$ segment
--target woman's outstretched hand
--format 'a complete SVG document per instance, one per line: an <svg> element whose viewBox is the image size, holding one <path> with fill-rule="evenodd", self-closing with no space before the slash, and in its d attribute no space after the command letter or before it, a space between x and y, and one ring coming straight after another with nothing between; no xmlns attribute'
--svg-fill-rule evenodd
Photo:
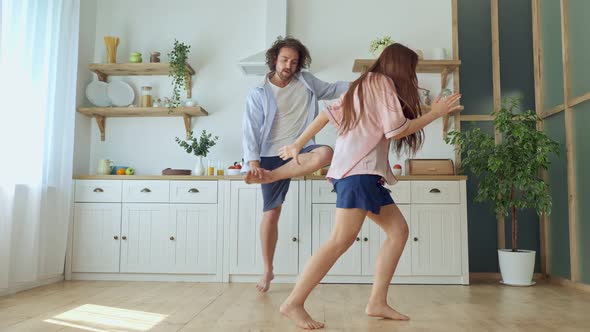
<svg viewBox="0 0 590 332"><path fill-rule="evenodd" d="M436 114L440 117L448 114L460 109L459 101L462 95L455 93L443 98L440 94L432 104L431 109Z"/></svg>
<svg viewBox="0 0 590 332"><path fill-rule="evenodd" d="M284 160L287 160L291 158L295 158L294 159L298 165L300 164L298 158L301 148L299 147L295 144L289 144L291 145L284 146L279 149L279 157Z"/></svg>

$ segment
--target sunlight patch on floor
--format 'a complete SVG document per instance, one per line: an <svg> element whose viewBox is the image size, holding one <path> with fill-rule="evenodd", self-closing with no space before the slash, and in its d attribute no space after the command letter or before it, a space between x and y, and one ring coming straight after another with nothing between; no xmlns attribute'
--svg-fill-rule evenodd
<svg viewBox="0 0 590 332"><path fill-rule="evenodd" d="M117 331L148 331L167 317L166 315L155 313L104 306L90 304L86 304L55 316L53 318L45 320L45 322L55 324L67 326L96 332Z"/></svg>

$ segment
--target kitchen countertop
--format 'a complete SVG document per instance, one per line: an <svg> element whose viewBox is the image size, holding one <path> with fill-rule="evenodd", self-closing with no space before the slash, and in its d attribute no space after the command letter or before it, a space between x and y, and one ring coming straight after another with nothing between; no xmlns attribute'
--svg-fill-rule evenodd
<svg viewBox="0 0 590 332"><path fill-rule="evenodd" d="M80 180L194 180L243 180L241 175L230 176L226 175L222 176L199 176L177 175L78 175L73 177L73 179ZM396 178L400 181L419 180L426 181L453 181L466 180L468 176L462 175L414 175L410 176L401 176ZM309 175L302 177L294 177L293 180L325 180L325 176Z"/></svg>

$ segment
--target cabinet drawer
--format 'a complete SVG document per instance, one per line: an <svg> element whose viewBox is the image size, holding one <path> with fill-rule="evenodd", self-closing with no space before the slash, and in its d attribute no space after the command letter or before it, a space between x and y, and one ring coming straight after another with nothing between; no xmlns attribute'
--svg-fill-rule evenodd
<svg viewBox="0 0 590 332"><path fill-rule="evenodd" d="M456 204L460 203L460 181L412 181L411 193L412 199L412 203L425 204Z"/></svg>
<svg viewBox="0 0 590 332"><path fill-rule="evenodd" d="M75 202L121 202L122 181L118 180L75 180Z"/></svg>
<svg viewBox="0 0 590 332"><path fill-rule="evenodd" d="M150 181L140 180L131 180L129 181L123 181L123 202L136 202L165 203L169 202L169 196L170 198L169 190L170 182L157 180Z"/></svg>
<svg viewBox="0 0 590 332"><path fill-rule="evenodd" d="M336 203L336 193L333 186L330 182L322 180L313 180L312 183L312 203Z"/></svg>
<svg viewBox="0 0 590 332"><path fill-rule="evenodd" d="M218 189L218 181L170 181L170 201L174 203L217 203Z"/></svg>
<svg viewBox="0 0 590 332"><path fill-rule="evenodd" d="M411 200L411 181L400 181L393 185L389 185L385 186L390 192L393 199L396 204L409 204Z"/></svg>

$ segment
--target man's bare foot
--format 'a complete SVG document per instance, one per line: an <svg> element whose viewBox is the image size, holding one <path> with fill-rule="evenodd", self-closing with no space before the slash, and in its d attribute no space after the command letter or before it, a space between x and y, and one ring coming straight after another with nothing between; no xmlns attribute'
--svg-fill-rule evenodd
<svg viewBox="0 0 590 332"><path fill-rule="evenodd" d="M259 292L267 292L270 286L271 280L275 279L274 278L274 274L272 273L265 273L262 277L258 284L256 286Z"/></svg>
<svg viewBox="0 0 590 332"><path fill-rule="evenodd" d="M272 176L272 175L271 171L267 170L261 170L260 175L261 176L257 176L248 172L246 175L245 179L246 183L251 184L262 184L274 182L276 181Z"/></svg>
<svg viewBox="0 0 590 332"><path fill-rule="evenodd" d="M313 320L305 310L302 305L294 305L284 302L280 307L280 313L282 314L291 320L299 327L305 329L320 329L324 327L323 323Z"/></svg>
<svg viewBox="0 0 590 332"><path fill-rule="evenodd" d="M401 320L405 321L410 319L409 317L398 312L392 308L386 303L382 304L373 304L369 303L366 307L365 311L368 316L396 320Z"/></svg>
<svg viewBox="0 0 590 332"><path fill-rule="evenodd" d="M252 171L249 171L244 175L243 180L248 184L257 184L270 183L276 181L272 178L271 174L271 171L261 169L261 175L259 176L255 175Z"/></svg>

